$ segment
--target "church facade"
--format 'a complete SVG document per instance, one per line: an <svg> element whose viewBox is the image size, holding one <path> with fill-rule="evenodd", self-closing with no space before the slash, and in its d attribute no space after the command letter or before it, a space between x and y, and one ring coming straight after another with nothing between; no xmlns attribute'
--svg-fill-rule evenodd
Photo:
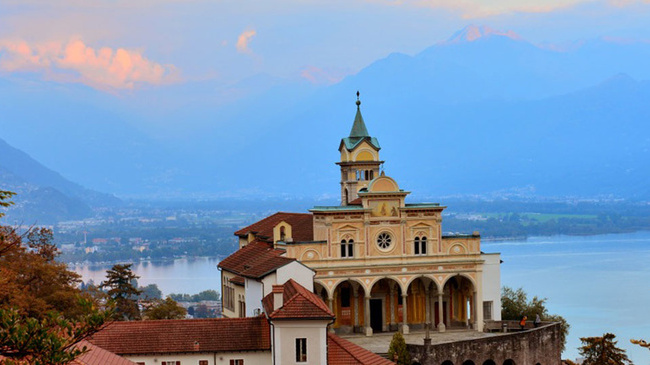
<svg viewBox="0 0 650 365"><path fill-rule="evenodd" d="M444 235L442 228L442 213L445 207L436 203L406 203L408 191L403 190L396 181L383 172L379 141L368 133L357 99L356 116L349 136L342 139L339 145L341 204L336 206L315 206L306 213L277 213L236 232L240 243L240 251L256 246L265 250L261 257L273 251L278 256L297 261L314 271L312 290L324 300L335 315L334 330L340 333L360 332L369 335L378 332L399 330L403 332L428 327L443 331L449 328L469 328L482 331L485 321L500 320L500 255L481 253L481 241L478 232L467 235ZM221 264L223 289L235 292L236 288L225 289L245 279L251 280L241 268ZM251 258L248 268L265 264ZM229 312L224 309L225 315L240 316L244 313ZM240 300L246 297L245 288L241 288Z"/></svg>

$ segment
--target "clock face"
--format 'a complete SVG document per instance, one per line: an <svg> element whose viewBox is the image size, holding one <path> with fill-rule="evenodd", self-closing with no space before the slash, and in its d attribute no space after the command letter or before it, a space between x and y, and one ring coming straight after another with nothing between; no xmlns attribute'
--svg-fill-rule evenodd
<svg viewBox="0 0 650 365"><path fill-rule="evenodd" d="M385 232L378 234L377 240L377 244L379 248L383 250L387 250L391 246L392 242L392 238L390 234L386 232Z"/></svg>

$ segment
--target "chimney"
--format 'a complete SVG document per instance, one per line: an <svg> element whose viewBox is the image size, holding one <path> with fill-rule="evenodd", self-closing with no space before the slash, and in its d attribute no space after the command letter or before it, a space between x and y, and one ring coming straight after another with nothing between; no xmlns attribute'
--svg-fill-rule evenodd
<svg viewBox="0 0 650 365"><path fill-rule="evenodd" d="M273 297L273 302L274 306L273 309L274 311L282 307L283 305L283 295L284 289L283 285L273 285L272 289Z"/></svg>

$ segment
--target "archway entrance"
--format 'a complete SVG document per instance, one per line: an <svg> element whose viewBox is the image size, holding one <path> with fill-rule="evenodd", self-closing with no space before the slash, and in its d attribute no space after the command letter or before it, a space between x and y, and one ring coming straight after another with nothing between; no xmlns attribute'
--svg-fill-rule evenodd
<svg viewBox="0 0 650 365"><path fill-rule="evenodd" d="M351 280L347 280L340 283L336 286L332 300L332 310L336 317L333 327L340 333L345 333L360 332L360 328L364 325L364 305L363 300L365 295L364 290L359 283Z"/></svg>
<svg viewBox="0 0 650 365"><path fill-rule="evenodd" d="M370 313L368 320L371 328L373 329L373 333L389 331L396 331L401 320L402 310L401 290L397 281L385 278L376 282L372 287L368 301L368 306Z"/></svg>
<svg viewBox="0 0 650 365"><path fill-rule="evenodd" d="M445 284L443 292L448 304L444 310L446 323L444 324L449 328L468 328L474 325L476 318L476 289L470 280L460 275L457 275L450 278Z"/></svg>

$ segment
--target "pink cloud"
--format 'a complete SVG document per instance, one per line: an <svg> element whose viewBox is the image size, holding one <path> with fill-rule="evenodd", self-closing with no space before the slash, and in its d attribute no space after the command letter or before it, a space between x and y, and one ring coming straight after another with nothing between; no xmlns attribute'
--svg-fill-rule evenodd
<svg viewBox="0 0 650 365"><path fill-rule="evenodd" d="M0 40L0 70L8 72L42 72L46 78L64 82L79 82L101 90L132 89L144 84L159 85L179 81L179 71L172 65L163 65L145 58L139 51L129 50L121 48L114 49L106 47L95 49L85 44L82 40L75 39L66 43L60 42L53 42L30 44L21 40Z"/></svg>
<svg viewBox="0 0 650 365"><path fill-rule="evenodd" d="M337 83L347 76L353 73L350 69L338 68L320 68L313 66L307 66L301 70L300 75L303 78L314 84L325 85L329 85Z"/></svg>
<svg viewBox="0 0 650 365"><path fill-rule="evenodd" d="M247 30L242 33L239 36L236 44L236 48L238 52L243 53L250 53L252 52L248 46L249 43L256 34L256 30Z"/></svg>

